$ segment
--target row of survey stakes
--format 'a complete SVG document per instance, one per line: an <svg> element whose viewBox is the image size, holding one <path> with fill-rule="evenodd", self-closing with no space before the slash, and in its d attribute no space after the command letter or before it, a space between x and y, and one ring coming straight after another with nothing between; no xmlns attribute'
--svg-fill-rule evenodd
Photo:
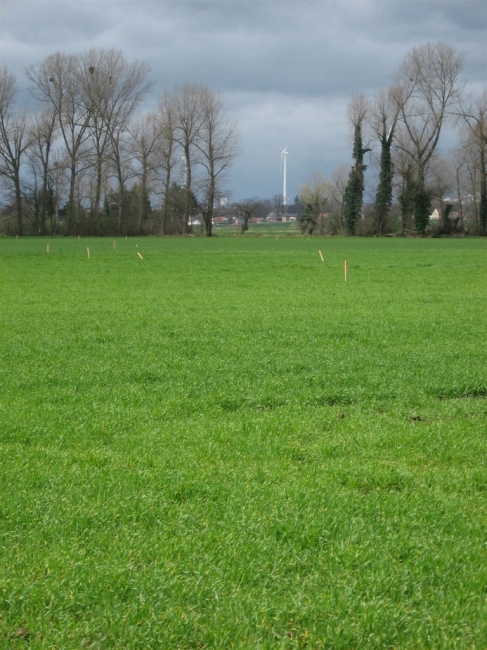
<svg viewBox="0 0 487 650"><path fill-rule="evenodd" d="M87 246L86 251L88 259L90 259L90 248L88 247ZM46 252L50 254L50 246L48 243L46 246ZM140 259L144 259L143 258L139 251L136 250L137 255ZM113 248L115 251L116 247L116 240L113 240ZM136 243L135 247L138 248L138 246ZM80 238L78 235L78 239ZM125 238L128 239L128 237Z"/></svg>
<svg viewBox="0 0 487 650"><path fill-rule="evenodd" d="M344 280L347 281L347 272L348 268L347 264L347 260L345 260L344 263ZM322 262L324 263L324 259L321 250L318 250L319 255Z"/></svg>
<svg viewBox="0 0 487 650"><path fill-rule="evenodd" d="M347 281L347 270L348 272L347 260L345 260L344 263L344 280ZM324 260L323 255L321 250L318 250L319 255L322 262L324 263ZM90 257L90 248L88 247L86 248L87 256L89 259ZM137 250L136 250L137 255L140 259L144 259L143 258L139 251ZM50 251L50 246L48 243L46 246L46 252L49 253ZM115 251L116 247L116 240L113 240L113 248ZM136 249L139 247L136 243Z"/></svg>

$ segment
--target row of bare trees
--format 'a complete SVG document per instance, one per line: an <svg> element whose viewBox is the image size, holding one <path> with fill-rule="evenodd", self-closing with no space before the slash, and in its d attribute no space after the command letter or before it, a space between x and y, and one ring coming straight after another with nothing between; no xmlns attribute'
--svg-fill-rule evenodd
<svg viewBox="0 0 487 650"><path fill-rule="evenodd" d="M485 93L475 100L467 97L462 79L463 56L447 43L429 43L411 49L399 66L393 85L368 102L363 96L355 96L350 103L350 119L356 129L367 121L371 138L380 143L379 178L374 204L375 229L378 235L388 231L388 219L392 202L395 180L397 197L400 208L400 224L403 232L413 229L423 235L429 224L432 202L436 197L441 217L441 230L447 234L452 230L451 213L454 204L444 200L447 194L451 197L456 191L460 216L462 211L462 199L469 195L478 209L475 214L477 230L486 234L485 153L487 145L487 124L485 120L487 97ZM461 143L454 156L440 156L440 137L448 123L461 127ZM460 169L468 167L472 173L469 191L467 182L459 187ZM349 205L345 205L345 218L349 232L353 232L359 214L347 215ZM455 168L456 184L452 172Z"/></svg>
<svg viewBox="0 0 487 650"><path fill-rule="evenodd" d="M378 165L378 182L369 217L368 233L382 235L395 229L403 233L413 232L424 234L429 227L432 208L436 203L440 216L438 232L448 234L455 230L464 231L465 208L470 209L470 232L486 234L487 216L486 154L487 148L487 95L485 91L476 98L467 95L462 79L463 57L447 43L428 43L411 49L398 67L393 84L370 99L361 94L355 94L350 101L348 114L353 138L353 164L343 191L334 183L315 176L300 192L306 208L302 218L320 231L320 214L339 205L341 222L351 236L359 229L363 233L364 207L364 175L370 160ZM447 125L458 128L458 146L446 154L440 152L440 138ZM395 228L392 223L392 215L396 221Z"/></svg>
<svg viewBox="0 0 487 650"><path fill-rule="evenodd" d="M164 93L154 111L141 113L143 101L150 87L147 64L138 61L128 62L120 50L92 49L81 54L69 55L58 52L26 70L29 99L22 104L15 77L4 67L0 71L0 173L15 216L15 232L20 235L29 232L42 235L53 232L95 234L188 233L191 214L202 214L207 235L211 236L214 205L222 188L225 172L238 153L238 138L235 125L228 120L222 98L202 85L186 84ZM159 206L158 211L150 208L155 196Z"/></svg>

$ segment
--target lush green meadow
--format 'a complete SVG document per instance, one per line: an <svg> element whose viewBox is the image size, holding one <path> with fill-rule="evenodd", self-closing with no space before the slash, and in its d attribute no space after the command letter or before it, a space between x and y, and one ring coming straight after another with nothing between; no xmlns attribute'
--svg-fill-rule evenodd
<svg viewBox="0 0 487 650"><path fill-rule="evenodd" d="M0 648L200 648L485 649L487 645L487 449L486 240L255 238L117 239L96 239L0 239ZM348 260L348 280L344 283L343 260Z"/></svg>

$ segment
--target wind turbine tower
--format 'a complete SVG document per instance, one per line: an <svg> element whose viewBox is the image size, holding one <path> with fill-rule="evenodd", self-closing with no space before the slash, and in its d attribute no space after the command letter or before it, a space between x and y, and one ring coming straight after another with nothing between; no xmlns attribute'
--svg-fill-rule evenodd
<svg viewBox="0 0 487 650"><path fill-rule="evenodd" d="M283 177L283 205L286 206L287 204L287 157L289 153L287 150L288 146L284 147L285 148L280 148L281 154L281 169Z"/></svg>

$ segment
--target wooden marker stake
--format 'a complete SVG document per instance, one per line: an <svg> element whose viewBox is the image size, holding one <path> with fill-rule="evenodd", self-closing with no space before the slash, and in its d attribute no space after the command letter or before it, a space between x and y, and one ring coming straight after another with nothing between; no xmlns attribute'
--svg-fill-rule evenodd
<svg viewBox="0 0 487 650"><path fill-rule="evenodd" d="M347 280L347 262L345 259L344 264L344 275L345 283Z"/></svg>
<svg viewBox="0 0 487 650"><path fill-rule="evenodd" d="M89 260L90 258L90 249L91 248L87 247L87 256Z"/></svg>
<svg viewBox="0 0 487 650"><path fill-rule="evenodd" d="M116 247L116 242L114 239L113 244L113 248L115 251Z"/></svg>
<svg viewBox="0 0 487 650"><path fill-rule="evenodd" d="M50 251L50 246L48 243L46 246L46 252L49 253Z"/></svg>
<svg viewBox="0 0 487 650"><path fill-rule="evenodd" d="M323 255L322 254L321 250L318 251L321 261L324 263Z"/></svg>
<svg viewBox="0 0 487 650"><path fill-rule="evenodd" d="M137 251L137 254L140 259L143 259L142 254L141 256L140 252Z"/></svg>

